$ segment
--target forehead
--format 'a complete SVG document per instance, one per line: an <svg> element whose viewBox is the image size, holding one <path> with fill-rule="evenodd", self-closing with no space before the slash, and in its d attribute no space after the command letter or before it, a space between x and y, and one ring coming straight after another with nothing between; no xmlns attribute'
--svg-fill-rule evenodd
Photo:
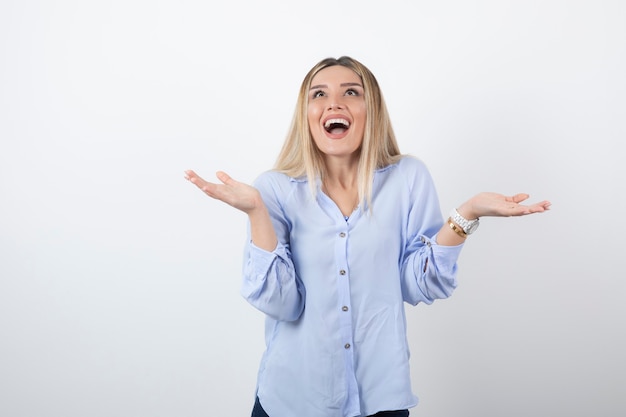
<svg viewBox="0 0 626 417"><path fill-rule="evenodd" d="M318 84L326 85L346 83L357 83L361 84L361 78L352 69L339 65L336 65L327 67L319 71L312 79L311 85L320 85Z"/></svg>

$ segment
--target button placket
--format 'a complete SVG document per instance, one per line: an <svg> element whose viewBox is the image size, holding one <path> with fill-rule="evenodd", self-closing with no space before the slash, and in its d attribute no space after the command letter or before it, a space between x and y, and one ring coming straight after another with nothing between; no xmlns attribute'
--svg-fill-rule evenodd
<svg viewBox="0 0 626 417"><path fill-rule="evenodd" d="M337 316L339 327L339 342L336 348L341 349L345 364L345 376L349 391L353 392L358 394L358 383L357 385L354 364L355 360L354 341L354 326L351 301L351 282L353 278L348 258L348 247L350 235L350 222L343 222L335 232L335 240L334 251L336 264L336 283L338 292L338 296L336 300ZM358 396L354 405L358 410Z"/></svg>
<svg viewBox="0 0 626 417"><path fill-rule="evenodd" d="M353 327L352 316L350 313L350 278L348 260L348 226L346 223L346 227L339 230L337 234L336 247L335 245L337 258L339 279L337 283L339 290L338 308L341 310L340 320L342 329L343 347L347 354L351 355L352 340Z"/></svg>

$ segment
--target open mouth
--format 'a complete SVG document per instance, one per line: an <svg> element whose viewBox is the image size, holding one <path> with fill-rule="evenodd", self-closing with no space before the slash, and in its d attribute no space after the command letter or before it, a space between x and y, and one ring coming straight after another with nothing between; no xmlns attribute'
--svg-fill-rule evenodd
<svg viewBox="0 0 626 417"><path fill-rule="evenodd" d="M324 125L325 130L329 133L337 135L341 134L347 131L350 126L350 122L348 120L340 118L334 118L326 121Z"/></svg>

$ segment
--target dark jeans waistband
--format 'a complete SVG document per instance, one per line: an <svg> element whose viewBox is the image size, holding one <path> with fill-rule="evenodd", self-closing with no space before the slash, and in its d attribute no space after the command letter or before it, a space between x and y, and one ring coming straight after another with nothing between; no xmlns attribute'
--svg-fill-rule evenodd
<svg viewBox="0 0 626 417"><path fill-rule="evenodd" d="M380 412L368 417L409 417L409 410L397 410L395 411L386 411ZM252 412L251 417L269 417L268 415L262 407L259 400L257 396Z"/></svg>

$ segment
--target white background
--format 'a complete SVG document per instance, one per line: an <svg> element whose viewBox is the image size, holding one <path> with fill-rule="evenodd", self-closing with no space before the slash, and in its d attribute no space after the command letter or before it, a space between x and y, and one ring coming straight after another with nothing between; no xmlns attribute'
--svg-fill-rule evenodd
<svg viewBox="0 0 626 417"><path fill-rule="evenodd" d="M238 296L245 225L244 215L203 195L182 177L189 167L210 179L219 168L248 183L273 164L290 122L300 82L310 67L326 56L351 55L370 67L382 86L402 150L425 160L438 186L443 213L479 191L529 192L533 201L551 199L554 208L549 213L514 219L485 219L460 256L460 285L451 299L408 309L413 382L421 402L411 415L428 417L621 416L626 415L626 284L624 242L626 232L623 147L626 131L626 3L618 0L572 1L561 0L391 1L232 2L123 0L83 1L3 0L0 11L0 415L8 417L138 417L248 416L251 410L257 367L263 348L263 316Z"/></svg>

